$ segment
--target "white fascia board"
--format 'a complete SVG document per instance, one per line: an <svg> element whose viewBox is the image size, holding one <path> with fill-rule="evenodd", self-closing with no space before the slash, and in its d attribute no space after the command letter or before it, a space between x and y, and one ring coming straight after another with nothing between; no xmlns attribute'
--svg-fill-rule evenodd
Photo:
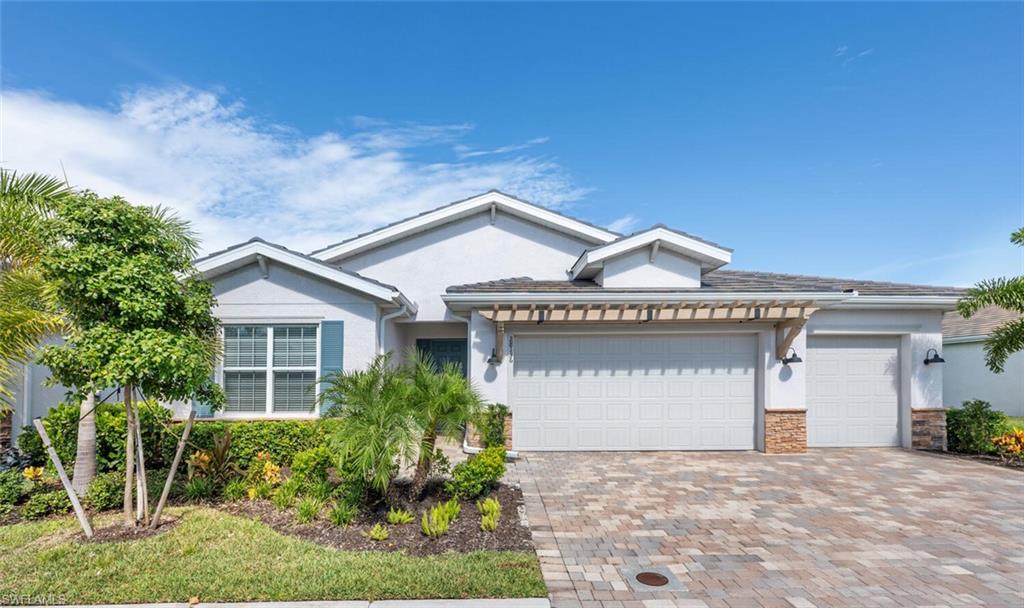
<svg viewBox="0 0 1024 608"><path fill-rule="evenodd" d="M746 303L761 302L765 305L773 301L812 301L819 305L828 304L837 304L856 297L856 294L838 294L834 292L804 292L782 293L777 292L755 293L734 293L722 292L708 293L686 292L585 292L579 293L481 292L479 293L460 293L443 295L442 300L449 304L470 308L477 306L485 307L496 304L548 304L623 303L658 303L733 302Z"/></svg>
<svg viewBox="0 0 1024 608"><path fill-rule="evenodd" d="M399 299L405 299L401 292L365 279L328 267L318 262L261 242L252 242L204 259L196 263L196 269L206 278L214 277L256 261L257 256L263 256L267 259L284 264L383 301L397 303Z"/></svg>
<svg viewBox="0 0 1024 608"><path fill-rule="evenodd" d="M492 203L498 209L595 243L609 243L621 237L617 234L496 192L491 192L417 216L312 254L316 259L333 262L369 249L490 209Z"/></svg>
<svg viewBox="0 0 1024 608"><path fill-rule="evenodd" d="M581 255L571 270L573 277L578 277L585 269L594 267L608 259L616 257L642 247L649 246L656 242L666 249L698 260L705 271L713 270L731 262L732 251L659 227L590 250Z"/></svg>
<svg viewBox="0 0 1024 608"><path fill-rule="evenodd" d="M960 298L949 296L866 296L862 295L836 305L835 308L848 309L927 309L939 311L948 311L955 310Z"/></svg>

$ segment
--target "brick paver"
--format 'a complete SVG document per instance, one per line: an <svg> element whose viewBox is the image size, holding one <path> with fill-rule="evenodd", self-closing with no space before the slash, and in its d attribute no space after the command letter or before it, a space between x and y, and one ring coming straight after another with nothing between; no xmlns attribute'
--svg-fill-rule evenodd
<svg viewBox="0 0 1024 608"><path fill-rule="evenodd" d="M591 608L733 607L781 607L1024 606L1024 474L979 463L895 449L811 450L807 455L774 456L753 452L723 453L531 453L522 455L514 470L523 487L527 513L553 606ZM687 591L636 592L623 580L621 567L664 565L679 579Z"/></svg>

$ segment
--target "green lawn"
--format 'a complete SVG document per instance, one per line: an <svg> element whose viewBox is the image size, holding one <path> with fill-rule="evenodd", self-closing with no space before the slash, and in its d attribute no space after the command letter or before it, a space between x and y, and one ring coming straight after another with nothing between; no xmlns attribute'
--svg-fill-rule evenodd
<svg viewBox="0 0 1024 608"><path fill-rule="evenodd" d="M200 507L170 509L169 513L182 519L172 530L151 538L120 543L86 544L70 538L77 529L73 517L0 527L0 596L61 596L62 603L111 603L185 601L196 595L203 601L517 597L538 597L547 595L535 554L520 552L483 552L425 557L383 552L343 552L277 533L262 523ZM103 525L118 519L110 514L93 523Z"/></svg>

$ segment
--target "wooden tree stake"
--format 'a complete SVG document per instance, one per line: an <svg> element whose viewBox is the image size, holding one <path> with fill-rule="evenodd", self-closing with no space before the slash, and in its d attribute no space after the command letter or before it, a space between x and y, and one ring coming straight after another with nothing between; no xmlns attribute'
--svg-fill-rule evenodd
<svg viewBox="0 0 1024 608"><path fill-rule="evenodd" d="M150 529L156 529L159 524L161 514L172 488L175 475L180 463L196 414L194 409L190 414L178 443L173 461L160 498L150 524Z"/></svg>
<svg viewBox="0 0 1024 608"><path fill-rule="evenodd" d="M43 425L40 418L34 418L33 424L39 434L50 457L66 492L69 497L80 524L86 537L91 539L93 536L93 531L90 523L68 477L59 457L52 445Z"/></svg>

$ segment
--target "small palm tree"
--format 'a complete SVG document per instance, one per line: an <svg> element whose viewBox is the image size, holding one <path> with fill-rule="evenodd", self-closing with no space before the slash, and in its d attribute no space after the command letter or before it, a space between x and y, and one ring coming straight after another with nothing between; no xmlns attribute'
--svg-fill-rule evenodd
<svg viewBox="0 0 1024 608"><path fill-rule="evenodd" d="M383 354L376 357L366 370L334 373L323 379L320 400L340 415L339 425L331 438L332 447L346 466L356 472L369 487L384 496L389 503L394 503L393 483L402 462L412 462L419 442L420 428L409 401L410 385L402 372L391 364L390 354Z"/></svg>
<svg viewBox="0 0 1024 608"><path fill-rule="evenodd" d="M439 368L432 355L414 348L408 355L407 373L411 384L410 400L422 430L422 438L411 490L411 498L417 499L425 488L434 460L437 437L459 437L468 421L478 414L482 400L480 395L463 374L461 366L451 361Z"/></svg>
<svg viewBox="0 0 1024 608"><path fill-rule="evenodd" d="M964 298L958 303L958 311L965 318L969 318L977 311L988 306L997 306L1024 315L1024 275L1013 277L1003 277L982 281L968 291ZM1005 362L1011 354L1024 350L1024 316L1015 320L1005 323L991 333L985 344L986 364L992 372L1001 373L1004 369ZM1019 246L1024 246L1024 227L1011 234L1011 242Z"/></svg>
<svg viewBox="0 0 1024 608"><path fill-rule="evenodd" d="M8 410L12 398L11 383L17 372L18 365L29 361L44 337L61 331L65 322L56 309L53 291L43 277L39 267L39 262L46 246L45 223L60 202L72 196L72 191L64 182L52 177L36 174L18 174L12 171L0 170L0 416Z"/></svg>

